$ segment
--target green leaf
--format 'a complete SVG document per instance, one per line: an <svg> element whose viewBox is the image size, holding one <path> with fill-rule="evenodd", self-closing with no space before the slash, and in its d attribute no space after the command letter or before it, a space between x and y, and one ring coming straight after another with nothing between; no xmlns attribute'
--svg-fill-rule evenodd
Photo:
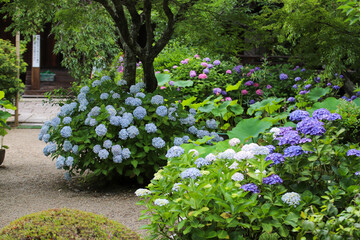
<svg viewBox="0 0 360 240"><path fill-rule="evenodd" d="M229 109L236 115L239 115L243 113L244 111L243 107L241 105L237 104L236 105L230 106L229 105Z"/></svg>
<svg viewBox="0 0 360 240"><path fill-rule="evenodd" d="M262 227L264 230L265 231L268 233L271 233L272 231L272 225L267 223L262 223L262 225L261 223Z"/></svg>
<svg viewBox="0 0 360 240"><path fill-rule="evenodd" d="M191 80L188 80L184 81L178 81L174 82L174 86L181 87L188 87L193 86L193 83L195 83Z"/></svg>
<svg viewBox="0 0 360 240"><path fill-rule="evenodd" d="M333 97L328 97L330 98L326 98L324 101L315 103L311 109L308 111L311 113L318 109L323 108L325 108L329 110L330 111L335 111L341 100L337 99Z"/></svg>
<svg viewBox="0 0 360 240"><path fill-rule="evenodd" d="M351 102L355 103L357 106L360 106L360 98L357 98Z"/></svg>
<svg viewBox="0 0 360 240"><path fill-rule="evenodd" d="M242 79L241 81L240 81L235 85L228 85L226 88L226 92L233 91L234 90L238 90L240 87L243 81Z"/></svg>
<svg viewBox="0 0 360 240"><path fill-rule="evenodd" d="M197 99L197 98L193 96L181 102L182 105L184 106L188 106Z"/></svg>
<svg viewBox="0 0 360 240"><path fill-rule="evenodd" d="M303 223L303 227L305 231L309 231L307 230L313 231L315 228L315 224L312 222L308 220L305 220Z"/></svg>
<svg viewBox="0 0 360 240"><path fill-rule="evenodd" d="M259 134L264 132L272 126L272 123L270 122L252 118L250 119L245 119L239 122L236 127L231 130L228 134L229 138L239 138L241 142L245 143L244 142L249 139L258 137Z"/></svg>
<svg viewBox="0 0 360 240"><path fill-rule="evenodd" d="M221 230L217 232L217 235L219 239L229 239L229 236L227 232L223 230Z"/></svg>
<svg viewBox="0 0 360 240"><path fill-rule="evenodd" d="M171 76L170 74L159 73L155 74L155 75L159 86L163 86L164 85L170 81Z"/></svg>
<svg viewBox="0 0 360 240"><path fill-rule="evenodd" d="M5 92L4 91L0 91L0 99L4 98L5 96Z"/></svg>
<svg viewBox="0 0 360 240"><path fill-rule="evenodd" d="M135 169L137 167L138 163L138 161L136 160L132 160L131 163L134 167Z"/></svg>
<svg viewBox="0 0 360 240"><path fill-rule="evenodd" d="M307 94L310 100L314 102L318 101L318 99L322 97L323 96L324 96L330 91L329 88L314 87L316 88L313 89Z"/></svg>
<svg viewBox="0 0 360 240"><path fill-rule="evenodd" d="M300 216L293 212L290 212L288 216L286 218L284 222L285 224L290 225L293 227L296 227L297 225L298 220Z"/></svg>
<svg viewBox="0 0 360 240"><path fill-rule="evenodd" d="M208 113L212 111L215 107L215 106L211 104L212 105L208 104L210 105L206 105L198 108L198 111Z"/></svg>

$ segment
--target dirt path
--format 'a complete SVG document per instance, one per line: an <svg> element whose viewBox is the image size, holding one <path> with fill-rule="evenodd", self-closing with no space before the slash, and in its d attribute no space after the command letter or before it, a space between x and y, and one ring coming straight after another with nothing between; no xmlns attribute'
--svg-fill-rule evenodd
<svg viewBox="0 0 360 240"><path fill-rule="evenodd" d="M57 170L54 163L49 157L45 157L42 152L45 143L37 140L40 129L12 129L5 138L4 143L10 147L6 152L5 161L0 167L0 229L19 217L32 213L53 208L62 208L64 207L77 209L103 215L119 222L139 233L146 233L138 228L146 223L138 221L142 207L135 204L138 200L134 193L137 188L128 186L113 191L101 192L78 190L71 184L64 179L64 170Z"/></svg>

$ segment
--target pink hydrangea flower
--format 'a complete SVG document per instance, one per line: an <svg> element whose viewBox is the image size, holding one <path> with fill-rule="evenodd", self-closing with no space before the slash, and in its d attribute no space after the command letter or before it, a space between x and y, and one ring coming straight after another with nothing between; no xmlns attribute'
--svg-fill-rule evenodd
<svg viewBox="0 0 360 240"><path fill-rule="evenodd" d="M248 94L248 91L245 89L244 88L241 92L243 96L244 95Z"/></svg>
<svg viewBox="0 0 360 240"><path fill-rule="evenodd" d="M231 70L227 70L226 73L227 74L232 74L232 71Z"/></svg>
<svg viewBox="0 0 360 240"><path fill-rule="evenodd" d="M257 95L262 95L263 93L264 92L260 89L256 90L256 92Z"/></svg>
<svg viewBox="0 0 360 240"><path fill-rule="evenodd" d="M199 79L206 79L207 77L207 75L205 74L199 74L198 78L199 76Z"/></svg>
<svg viewBox="0 0 360 240"><path fill-rule="evenodd" d="M225 101L223 100L225 99L221 99L221 102Z"/></svg>
<svg viewBox="0 0 360 240"><path fill-rule="evenodd" d="M171 68L175 69L179 66L175 65Z"/></svg>
<svg viewBox="0 0 360 240"><path fill-rule="evenodd" d="M189 74L191 78L192 77L193 77L197 76L196 71L192 70L191 70Z"/></svg>
<svg viewBox="0 0 360 240"><path fill-rule="evenodd" d="M205 68L209 65L205 62L202 62L201 65L201 66Z"/></svg>
<svg viewBox="0 0 360 240"><path fill-rule="evenodd" d="M161 73L160 72L160 71L156 71L155 74Z"/></svg>
<svg viewBox="0 0 360 240"><path fill-rule="evenodd" d="M225 101L231 101L233 100L229 97L227 97L226 96Z"/></svg>
<svg viewBox="0 0 360 240"><path fill-rule="evenodd" d="M196 55L195 53L194 58L199 59L200 57L197 53Z"/></svg>
<svg viewBox="0 0 360 240"><path fill-rule="evenodd" d="M167 73L171 72L167 69L162 70L166 73Z"/></svg>
<svg viewBox="0 0 360 240"><path fill-rule="evenodd" d="M165 86L161 86L160 89L162 90L167 88Z"/></svg>
<svg viewBox="0 0 360 240"><path fill-rule="evenodd" d="M258 83L254 83L253 86L255 87L259 87L259 84Z"/></svg>
<svg viewBox="0 0 360 240"><path fill-rule="evenodd" d="M169 85L172 86L174 85L174 81L169 81Z"/></svg>

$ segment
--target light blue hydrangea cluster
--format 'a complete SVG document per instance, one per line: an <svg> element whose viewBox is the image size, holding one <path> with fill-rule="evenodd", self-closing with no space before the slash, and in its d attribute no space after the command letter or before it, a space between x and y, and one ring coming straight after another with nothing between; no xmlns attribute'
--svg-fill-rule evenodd
<svg viewBox="0 0 360 240"><path fill-rule="evenodd" d="M135 126L130 126L130 127L126 129L128 133L129 138L135 138L139 133L139 131L137 127Z"/></svg>
<svg viewBox="0 0 360 240"><path fill-rule="evenodd" d="M101 149L101 145L98 144L93 147L93 152L96 154L98 154Z"/></svg>
<svg viewBox="0 0 360 240"><path fill-rule="evenodd" d="M63 150L66 152L71 151L73 146L72 145L70 141L66 140L65 139L63 146Z"/></svg>
<svg viewBox="0 0 360 240"><path fill-rule="evenodd" d="M174 107L170 107L168 110L168 116L169 120L174 121L176 121L176 117L178 117L178 114L176 112L177 109Z"/></svg>
<svg viewBox="0 0 360 240"><path fill-rule="evenodd" d="M138 98L145 98L146 95L143 93L141 92L139 92L135 94L135 97Z"/></svg>
<svg viewBox="0 0 360 240"><path fill-rule="evenodd" d="M204 158L199 158L197 159L196 159L194 163L197 167L197 168L201 168L202 166L206 166L211 164L212 162Z"/></svg>
<svg viewBox="0 0 360 240"><path fill-rule="evenodd" d="M67 157L65 161L65 165L71 167L73 165L74 159L72 156L68 156L70 157Z"/></svg>
<svg viewBox="0 0 360 240"><path fill-rule="evenodd" d="M113 108L115 107L111 105L107 105L105 108L109 114L111 116L115 116L117 112L115 108Z"/></svg>
<svg viewBox="0 0 360 240"><path fill-rule="evenodd" d="M90 117L95 117L99 115L101 111L101 108L97 106L96 106L92 108L88 115Z"/></svg>
<svg viewBox="0 0 360 240"><path fill-rule="evenodd" d="M149 123L145 125L145 131L148 133L155 133L157 130L157 128L155 124L153 123Z"/></svg>
<svg viewBox="0 0 360 240"><path fill-rule="evenodd" d="M119 131L119 138L122 140L126 140L129 136L129 135L126 129L123 129Z"/></svg>
<svg viewBox="0 0 360 240"><path fill-rule="evenodd" d="M131 154L130 150L128 148L124 148L122 151L121 155L123 159L127 159L130 158Z"/></svg>
<svg viewBox="0 0 360 240"><path fill-rule="evenodd" d="M91 89L87 86L85 86L80 89L80 93L82 93L87 94L90 90Z"/></svg>
<svg viewBox="0 0 360 240"><path fill-rule="evenodd" d="M281 198L282 201L290 206L294 206L294 207L298 206L301 200L301 196L298 193L294 192L288 192L290 193L285 193Z"/></svg>
<svg viewBox="0 0 360 240"><path fill-rule="evenodd" d="M111 151L114 156L119 155L121 155L122 150L121 146L117 144L118 145L114 145L111 147Z"/></svg>
<svg viewBox="0 0 360 240"><path fill-rule="evenodd" d="M195 168L189 168L185 170L180 174L181 179L185 179L190 178L195 179L202 176L201 171L199 169Z"/></svg>
<svg viewBox="0 0 360 240"><path fill-rule="evenodd" d="M139 92L140 92L141 89L139 85L133 85L131 86L130 87L130 92L131 94L135 94Z"/></svg>
<svg viewBox="0 0 360 240"><path fill-rule="evenodd" d="M63 124L70 124L72 120L72 118L70 117L65 117L63 120Z"/></svg>
<svg viewBox="0 0 360 240"><path fill-rule="evenodd" d="M109 154L109 152L105 149L101 149L98 154L99 158L104 160L108 158Z"/></svg>
<svg viewBox="0 0 360 240"><path fill-rule="evenodd" d="M180 121L180 123L184 125L189 125L191 126L195 124L196 120L193 115L187 115L189 116L185 118L181 118Z"/></svg>
<svg viewBox="0 0 360 240"><path fill-rule="evenodd" d="M71 136L72 134L72 130L70 126L66 126L62 128L60 132L61 136L65 138L67 138Z"/></svg>
<svg viewBox="0 0 360 240"><path fill-rule="evenodd" d="M120 123L121 117L119 116L111 116L110 119L110 121L109 121L111 125L115 126L119 126L121 125Z"/></svg>
<svg viewBox="0 0 360 240"><path fill-rule="evenodd" d="M89 124L91 126L96 126L98 123L96 119L90 119Z"/></svg>
<svg viewBox="0 0 360 240"><path fill-rule="evenodd" d="M74 110L77 106L77 103L75 102L71 102L73 103L65 104L62 106L61 105L60 111L58 115L59 116L68 116L72 115L72 114Z"/></svg>
<svg viewBox="0 0 360 240"><path fill-rule="evenodd" d="M107 93L103 93L100 95L100 99L105 100L109 98L109 94Z"/></svg>
<svg viewBox="0 0 360 240"><path fill-rule="evenodd" d="M108 81L112 79L108 76L102 76L100 80L102 82Z"/></svg>
<svg viewBox="0 0 360 240"><path fill-rule="evenodd" d="M117 82L118 87L119 86L123 86L127 85L127 84L126 80L122 80L124 79L120 80Z"/></svg>
<svg viewBox="0 0 360 240"><path fill-rule="evenodd" d="M174 144L175 146L179 146L183 144L184 142L183 143L183 138L177 137L175 137L174 140Z"/></svg>
<svg viewBox="0 0 360 240"><path fill-rule="evenodd" d="M109 149L112 147L112 141L108 139L104 141L103 146L104 148Z"/></svg>
<svg viewBox="0 0 360 240"><path fill-rule="evenodd" d="M197 110L193 108L192 107L189 111L190 114L192 115L196 115L197 114Z"/></svg>
<svg viewBox="0 0 360 240"><path fill-rule="evenodd" d="M185 152L184 149L178 146L174 146L170 148L167 152L165 156L168 158L172 158L179 157Z"/></svg>
<svg viewBox="0 0 360 240"><path fill-rule="evenodd" d="M131 106L140 106L142 103L141 99L137 98L129 97L125 99L125 104Z"/></svg>
<svg viewBox="0 0 360 240"><path fill-rule="evenodd" d="M210 129L217 129L218 125L215 119L210 119L212 120L206 120L206 127Z"/></svg>
<svg viewBox="0 0 360 240"><path fill-rule="evenodd" d="M79 146L78 145L74 145L72 149L72 152L75 154L77 154L79 149Z"/></svg>
<svg viewBox="0 0 360 240"><path fill-rule="evenodd" d="M112 96L113 99L119 99L120 98L120 94L118 93L113 93Z"/></svg>
<svg viewBox="0 0 360 240"><path fill-rule="evenodd" d="M157 106L156 113L156 114L160 116L161 117L165 117L167 114L167 107L165 106L159 106L158 108Z"/></svg>
<svg viewBox="0 0 360 240"><path fill-rule="evenodd" d="M156 137L152 139L152 144L154 147L159 149L164 147L165 145L165 141L160 137Z"/></svg>
<svg viewBox="0 0 360 240"><path fill-rule="evenodd" d="M55 152L57 149L57 145L55 143L51 142L49 144L44 147L43 152L45 156L49 156L50 154L55 153Z"/></svg>
<svg viewBox="0 0 360 240"><path fill-rule="evenodd" d="M164 98L160 95L156 95L152 97L151 100L151 104L158 105L160 105L164 103Z"/></svg>
<svg viewBox="0 0 360 240"><path fill-rule="evenodd" d="M46 143L48 143L50 139L50 134L47 133L43 135L42 140Z"/></svg>
<svg viewBox="0 0 360 240"><path fill-rule="evenodd" d="M95 129L96 134L99 136L105 136L107 132L107 129L105 125L103 124L99 124L101 125L98 125Z"/></svg>
<svg viewBox="0 0 360 240"><path fill-rule="evenodd" d="M57 126L61 123L61 119L58 117L54 117L51 121L51 126L55 128L57 128Z"/></svg>
<svg viewBox="0 0 360 240"><path fill-rule="evenodd" d="M60 157L59 155L56 161L56 168L59 169L63 168L65 165L65 159L66 161L65 157L64 157L60 155Z"/></svg>
<svg viewBox="0 0 360 240"><path fill-rule="evenodd" d="M101 85L101 81L97 80L96 80L92 82L92 87L96 87L100 85Z"/></svg>
<svg viewBox="0 0 360 240"><path fill-rule="evenodd" d="M147 113L146 109L140 106L138 106L133 112L133 116L138 119L141 120L145 117Z"/></svg>

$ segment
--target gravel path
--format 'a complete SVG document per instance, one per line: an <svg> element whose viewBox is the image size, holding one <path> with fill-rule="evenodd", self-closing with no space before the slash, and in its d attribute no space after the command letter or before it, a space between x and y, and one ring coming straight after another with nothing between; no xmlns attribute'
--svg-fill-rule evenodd
<svg viewBox="0 0 360 240"><path fill-rule="evenodd" d="M6 152L5 161L0 167L0 229L19 217L32 213L53 208L72 208L103 215L111 219L119 222L131 229L141 234L146 233L138 228L147 223L143 221L137 221L140 215L140 211L144 208L135 204L138 200L134 193L137 187L125 186L115 190L97 192L93 190L79 190L71 182L67 182L64 178L64 171L55 169L55 162L43 155L42 150L46 143L38 141L37 137L40 131L39 129L12 129L4 140L4 144L10 146Z"/></svg>

